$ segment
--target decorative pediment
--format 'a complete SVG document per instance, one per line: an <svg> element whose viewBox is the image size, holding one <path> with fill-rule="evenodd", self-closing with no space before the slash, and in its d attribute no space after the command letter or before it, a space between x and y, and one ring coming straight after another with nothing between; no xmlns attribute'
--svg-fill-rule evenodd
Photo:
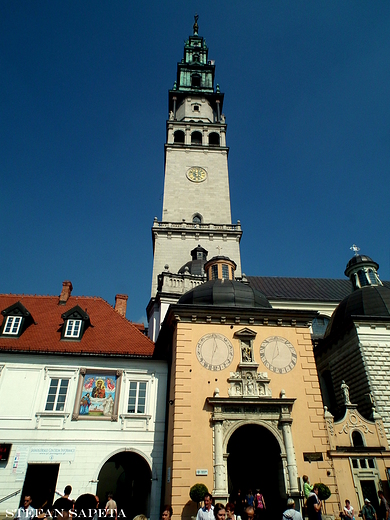
<svg viewBox="0 0 390 520"><path fill-rule="evenodd" d="M1 311L2 316L17 316L26 317L30 316L30 312L23 306L19 300L18 302L17 302L11 306Z"/></svg>
<svg viewBox="0 0 390 520"><path fill-rule="evenodd" d="M81 307L77 305L65 313L63 313L61 317L65 320L72 319L77 319L85 321L89 321L89 316Z"/></svg>
<svg viewBox="0 0 390 520"><path fill-rule="evenodd" d="M234 333L234 337L250 339L254 339L256 337L257 333L254 331L248 328L244 328Z"/></svg>

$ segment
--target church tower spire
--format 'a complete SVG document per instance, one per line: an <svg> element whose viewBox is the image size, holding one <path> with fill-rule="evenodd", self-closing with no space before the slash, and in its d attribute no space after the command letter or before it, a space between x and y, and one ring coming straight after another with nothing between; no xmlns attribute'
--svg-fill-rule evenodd
<svg viewBox="0 0 390 520"><path fill-rule="evenodd" d="M169 92L169 116L167 123L165 150L165 173L162 220L155 219L152 230L154 258L151 299L158 294L159 277L163 271L175 274L190 258L190 252L199 245L209 251L210 257L220 254L230 257L237 266L236 277L241 277L241 266L239 245L242 233L240 223L232 224L231 215L228 169L228 148L226 142L226 121L222 112L224 96L218 85L214 86L215 74L215 62L209 59L208 50L205 39L199 35L198 16L196 15L192 33L185 42L183 59L177 64L177 76L173 87Z"/></svg>

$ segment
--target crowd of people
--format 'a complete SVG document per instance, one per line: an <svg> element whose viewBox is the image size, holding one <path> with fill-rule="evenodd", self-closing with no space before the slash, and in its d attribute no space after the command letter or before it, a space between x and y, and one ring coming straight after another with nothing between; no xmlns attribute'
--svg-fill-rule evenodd
<svg viewBox="0 0 390 520"><path fill-rule="evenodd" d="M54 519L67 520L78 517L88 518L96 520L103 517L117 520L118 516L117 505L112 494L108 494L108 500L104 508L99 509L99 498L95 495L87 493L79 496L75 501L69 498L73 488L69 485L64 488L64 494L54 502L52 506L38 509L32 508L32 497L29 495L24 496L22 505L16 511L14 518L20 520L30 520L34 518L39 520Z"/></svg>
<svg viewBox="0 0 390 520"><path fill-rule="evenodd" d="M69 520L73 517L81 517L96 520L102 517L118 520L118 509L112 493L108 494L108 499L104 508L99 509L99 498L91 494L83 494L75 501L69 499L72 489L70 485L65 487L64 494L49 508L45 510L41 509L37 510L32 507L32 497L28 495L24 496L22 505L16 512L14 518L20 520L32 520L33 518L41 520L53 518L54 519ZM213 504L213 496L209 493L204 494L204 506L198 510L196 520L265 520L266 506L265 499L258 488L254 494L249 490L245 496L239 489L232 502L225 504L219 503ZM345 499L345 507L339 516L345 520L357 520L357 517L361 517L365 520L390 520L390 507L382 491L378 491L379 506L376 510L370 500L365 497L363 509L357 515L349 499ZM322 503L318 496L319 490L317 485L311 485L308 477L303 475L303 492L305 500L304 513L309 520L321 520ZM303 520L301 513L295 509L295 501L290 497L287 501L287 508L283 513L283 520ZM173 513L171 505L165 505L161 516L161 520L171 520ZM145 515L138 515L132 520L148 520Z"/></svg>

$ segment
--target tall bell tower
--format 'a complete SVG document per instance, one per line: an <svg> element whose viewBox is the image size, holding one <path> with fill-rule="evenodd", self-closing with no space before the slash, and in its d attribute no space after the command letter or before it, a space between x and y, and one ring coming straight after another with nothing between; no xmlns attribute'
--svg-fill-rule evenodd
<svg viewBox="0 0 390 520"><path fill-rule="evenodd" d="M231 215L228 169L228 148L226 144L226 132L227 126L222 112L224 96L220 91L218 84L214 88L215 62L209 59L208 50L205 39L198 34L198 16L196 16L192 34L185 43L184 56L177 66L177 77L172 90L169 91L169 117L167 123L165 150L165 176L162 220L155 218L152 229L154 257L151 297L155 298L159 291L159 276L165 272L176 274L191 258L191 251L199 246L208 252L209 258L218 255L226 255L237 264L236 276L241 278L240 241L242 233L240 223L232 224Z"/></svg>

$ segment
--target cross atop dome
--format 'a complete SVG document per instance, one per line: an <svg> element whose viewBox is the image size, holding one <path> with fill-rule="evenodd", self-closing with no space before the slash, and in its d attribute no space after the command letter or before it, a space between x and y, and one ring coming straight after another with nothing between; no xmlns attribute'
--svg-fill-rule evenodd
<svg viewBox="0 0 390 520"><path fill-rule="evenodd" d="M357 245L353 244L350 248L350 250L352 250L354 252L355 256L358 256L358 251L360 251L360 249Z"/></svg>

